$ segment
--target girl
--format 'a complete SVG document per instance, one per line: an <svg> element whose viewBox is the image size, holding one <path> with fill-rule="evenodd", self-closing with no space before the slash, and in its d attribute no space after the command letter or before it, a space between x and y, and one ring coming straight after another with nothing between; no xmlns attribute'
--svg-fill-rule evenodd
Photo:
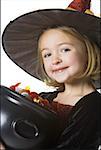
<svg viewBox="0 0 101 150"><path fill-rule="evenodd" d="M56 87L56 91L52 92L44 93L40 93L40 97L41 96L49 101L51 106L58 112L60 119L60 123L62 128L62 132L59 138L57 143L53 145L53 149L68 150L93 150L97 149L101 143L101 125L100 120L101 100L101 95L96 89L101 87L99 80L100 76L100 49L101 45L100 40L100 19L96 17L76 11L71 10L53 9L49 10L40 10L29 13L18 18L13 21L7 26L3 35L3 47L8 56L19 66L25 71L31 75L35 77L44 81L45 80L47 84ZM87 5L85 8L89 8Z"/></svg>
<svg viewBox="0 0 101 150"><path fill-rule="evenodd" d="M93 83L93 79L98 79L100 71L100 56L98 47L93 43L89 41L87 37L80 35L74 28L64 27L57 27L49 29L43 32L39 39L39 45L38 43L39 52L41 56L41 61L43 65L42 71L46 76L48 84L49 80L49 85L53 85L59 87L58 90L52 93L41 93L41 97L49 99L50 103L57 102L55 108L57 107L59 113L61 113L61 116L65 118L65 125L64 123L65 128L63 132L57 145L57 149L71 149L75 148L80 149L98 149L98 144L100 140L100 120L99 116L101 103L100 99L101 97L99 93L96 90ZM62 111L58 109L62 107ZM62 118L61 119L63 125Z"/></svg>

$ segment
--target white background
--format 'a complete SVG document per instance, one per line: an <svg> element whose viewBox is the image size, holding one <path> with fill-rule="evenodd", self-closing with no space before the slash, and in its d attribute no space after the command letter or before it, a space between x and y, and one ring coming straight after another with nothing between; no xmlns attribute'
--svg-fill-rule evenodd
<svg viewBox="0 0 101 150"><path fill-rule="evenodd" d="M16 18L21 15L29 12L32 11L39 9L50 8L66 8L70 2L73 0L1 0L1 34L2 34L4 29L8 23ZM1 47L1 84L8 87L12 85L18 83L16 82L20 82L22 83L21 86L24 87L28 85L30 86L31 90L33 90L37 92L48 91L53 90L53 89L46 86L45 85L45 84L38 80L33 77L32 77L26 73L12 62L6 55L2 48L2 44ZM92 0L91 6L91 10L93 11L96 16L100 16L100 0Z"/></svg>

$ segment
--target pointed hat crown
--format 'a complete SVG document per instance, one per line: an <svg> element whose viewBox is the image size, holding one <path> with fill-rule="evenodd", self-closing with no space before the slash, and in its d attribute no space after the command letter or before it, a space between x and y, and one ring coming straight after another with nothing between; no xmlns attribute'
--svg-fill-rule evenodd
<svg viewBox="0 0 101 150"><path fill-rule="evenodd" d="M67 10L68 8L71 9L76 10L80 12L83 12L87 13L92 14L94 13L90 10L91 0L74 0L68 5Z"/></svg>

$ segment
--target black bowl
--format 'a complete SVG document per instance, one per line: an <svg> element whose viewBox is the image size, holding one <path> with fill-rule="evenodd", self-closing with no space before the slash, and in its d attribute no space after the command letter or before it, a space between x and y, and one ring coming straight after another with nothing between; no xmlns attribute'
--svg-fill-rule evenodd
<svg viewBox="0 0 101 150"><path fill-rule="evenodd" d="M17 149L17 150L21 149L28 150L32 149L35 150L52 148L53 145L55 145L58 139L60 133L59 124L59 119L56 114L57 113L53 112L34 102L29 101L27 98L13 91L6 87L2 86L0 87L1 107L1 125L0 123L1 129L1 140L8 149Z"/></svg>

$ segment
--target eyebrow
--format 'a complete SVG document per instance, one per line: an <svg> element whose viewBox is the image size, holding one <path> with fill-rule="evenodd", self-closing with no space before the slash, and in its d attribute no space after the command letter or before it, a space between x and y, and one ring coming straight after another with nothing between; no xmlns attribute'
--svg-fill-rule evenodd
<svg viewBox="0 0 101 150"><path fill-rule="evenodd" d="M57 44L57 46L65 45L69 45L73 46L73 44L71 43L64 42L62 43ZM49 48L43 48L41 51L41 52L45 50L49 50Z"/></svg>
<svg viewBox="0 0 101 150"><path fill-rule="evenodd" d="M45 50L49 50L49 48L43 48L41 51L41 52Z"/></svg>
<svg viewBox="0 0 101 150"><path fill-rule="evenodd" d="M71 43L64 42L62 43L57 44L60 45L58 46L64 45L67 44L65 45L69 45L73 46L73 44Z"/></svg>

